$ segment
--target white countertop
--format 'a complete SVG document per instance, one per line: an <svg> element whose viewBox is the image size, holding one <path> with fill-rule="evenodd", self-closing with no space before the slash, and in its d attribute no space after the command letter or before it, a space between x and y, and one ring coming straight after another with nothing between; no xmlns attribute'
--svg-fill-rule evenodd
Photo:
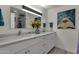
<svg viewBox="0 0 79 59"><path fill-rule="evenodd" d="M1 46L13 43L25 40L29 40L29 39L41 36L53 33L56 33L54 32L42 32L44 33L36 34L28 34L17 36L19 35L5 37L1 38L0 39L0 46Z"/></svg>

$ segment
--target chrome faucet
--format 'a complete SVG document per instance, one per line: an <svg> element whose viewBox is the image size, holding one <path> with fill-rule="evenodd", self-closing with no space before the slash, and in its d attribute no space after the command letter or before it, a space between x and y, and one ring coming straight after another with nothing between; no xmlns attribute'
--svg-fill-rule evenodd
<svg viewBox="0 0 79 59"><path fill-rule="evenodd" d="M20 36L22 32L23 31L19 30L17 35Z"/></svg>

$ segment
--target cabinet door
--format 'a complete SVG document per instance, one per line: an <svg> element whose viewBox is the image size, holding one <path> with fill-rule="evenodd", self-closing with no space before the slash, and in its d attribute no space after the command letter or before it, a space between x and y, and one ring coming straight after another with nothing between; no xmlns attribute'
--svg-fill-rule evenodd
<svg viewBox="0 0 79 59"><path fill-rule="evenodd" d="M53 46L55 45L56 36L54 32L53 34L49 34L47 37L47 41L50 42L50 45Z"/></svg>
<svg viewBox="0 0 79 59"><path fill-rule="evenodd" d="M9 51L4 50L6 51L4 51L3 49L1 52L0 50L0 54L11 54L11 52Z"/></svg>
<svg viewBox="0 0 79 59"><path fill-rule="evenodd" d="M39 42L38 44L33 44L35 45L29 46L29 47L22 50L16 53L19 54L40 54L44 53L40 46Z"/></svg>
<svg viewBox="0 0 79 59"><path fill-rule="evenodd" d="M34 44L38 42L39 42L39 38L31 38L33 39L24 40L26 41L16 42L17 43L7 45L0 47L0 53L3 54L1 53L5 54L3 53L9 53L13 54L16 53L16 52L21 50Z"/></svg>
<svg viewBox="0 0 79 59"><path fill-rule="evenodd" d="M55 38L54 34L50 34L45 36L43 36L39 38L43 41L39 42L42 43L40 45L42 46L42 50L46 52L46 53L50 51L54 46L54 44L55 40L54 42Z"/></svg>
<svg viewBox="0 0 79 59"><path fill-rule="evenodd" d="M42 50L34 49L28 49L30 50L26 49L21 51L20 51L15 54L43 54L43 51Z"/></svg>

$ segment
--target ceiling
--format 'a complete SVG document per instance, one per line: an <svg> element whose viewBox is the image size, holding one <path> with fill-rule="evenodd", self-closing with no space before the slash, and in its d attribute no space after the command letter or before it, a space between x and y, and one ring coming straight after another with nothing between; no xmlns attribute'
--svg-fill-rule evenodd
<svg viewBox="0 0 79 59"><path fill-rule="evenodd" d="M48 9L59 7L61 5L47 5L43 6L39 5L43 8Z"/></svg>
<svg viewBox="0 0 79 59"><path fill-rule="evenodd" d="M42 11L51 9L51 8L56 8L56 7L59 7L60 5L30 5L28 6L29 7L39 12L42 13ZM26 5L27 6L27 5Z"/></svg>
<svg viewBox="0 0 79 59"><path fill-rule="evenodd" d="M36 10L40 12L42 12L42 11L44 8L38 5L29 5L35 9L33 10Z"/></svg>
<svg viewBox="0 0 79 59"><path fill-rule="evenodd" d="M55 8L60 6L62 5L29 5L32 7L36 9L38 9L36 10L40 12L46 9L49 10L47 9Z"/></svg>
<svg viewBox="0 0 79 59"><path fill-rule="evenodd" d="M60 6L62 5L29 5L37 9L42 11L44 9L48 9L46 10L53 8L55 8Z"/></svg>

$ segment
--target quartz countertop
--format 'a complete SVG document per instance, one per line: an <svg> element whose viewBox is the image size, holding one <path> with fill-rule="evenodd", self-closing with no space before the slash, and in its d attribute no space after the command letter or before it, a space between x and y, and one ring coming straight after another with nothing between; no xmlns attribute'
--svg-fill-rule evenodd
<svg viewBox="0 0 79 59"><path fill-rule="evenodd" d="M56 33L54 32L43 32L39 34L31 34L19 35L21 36L15 35L6 37L0 38L0 46L1 46L13 43L18 42L25 40L28 40L33 38L38 37L49 34Z"/></svg>

